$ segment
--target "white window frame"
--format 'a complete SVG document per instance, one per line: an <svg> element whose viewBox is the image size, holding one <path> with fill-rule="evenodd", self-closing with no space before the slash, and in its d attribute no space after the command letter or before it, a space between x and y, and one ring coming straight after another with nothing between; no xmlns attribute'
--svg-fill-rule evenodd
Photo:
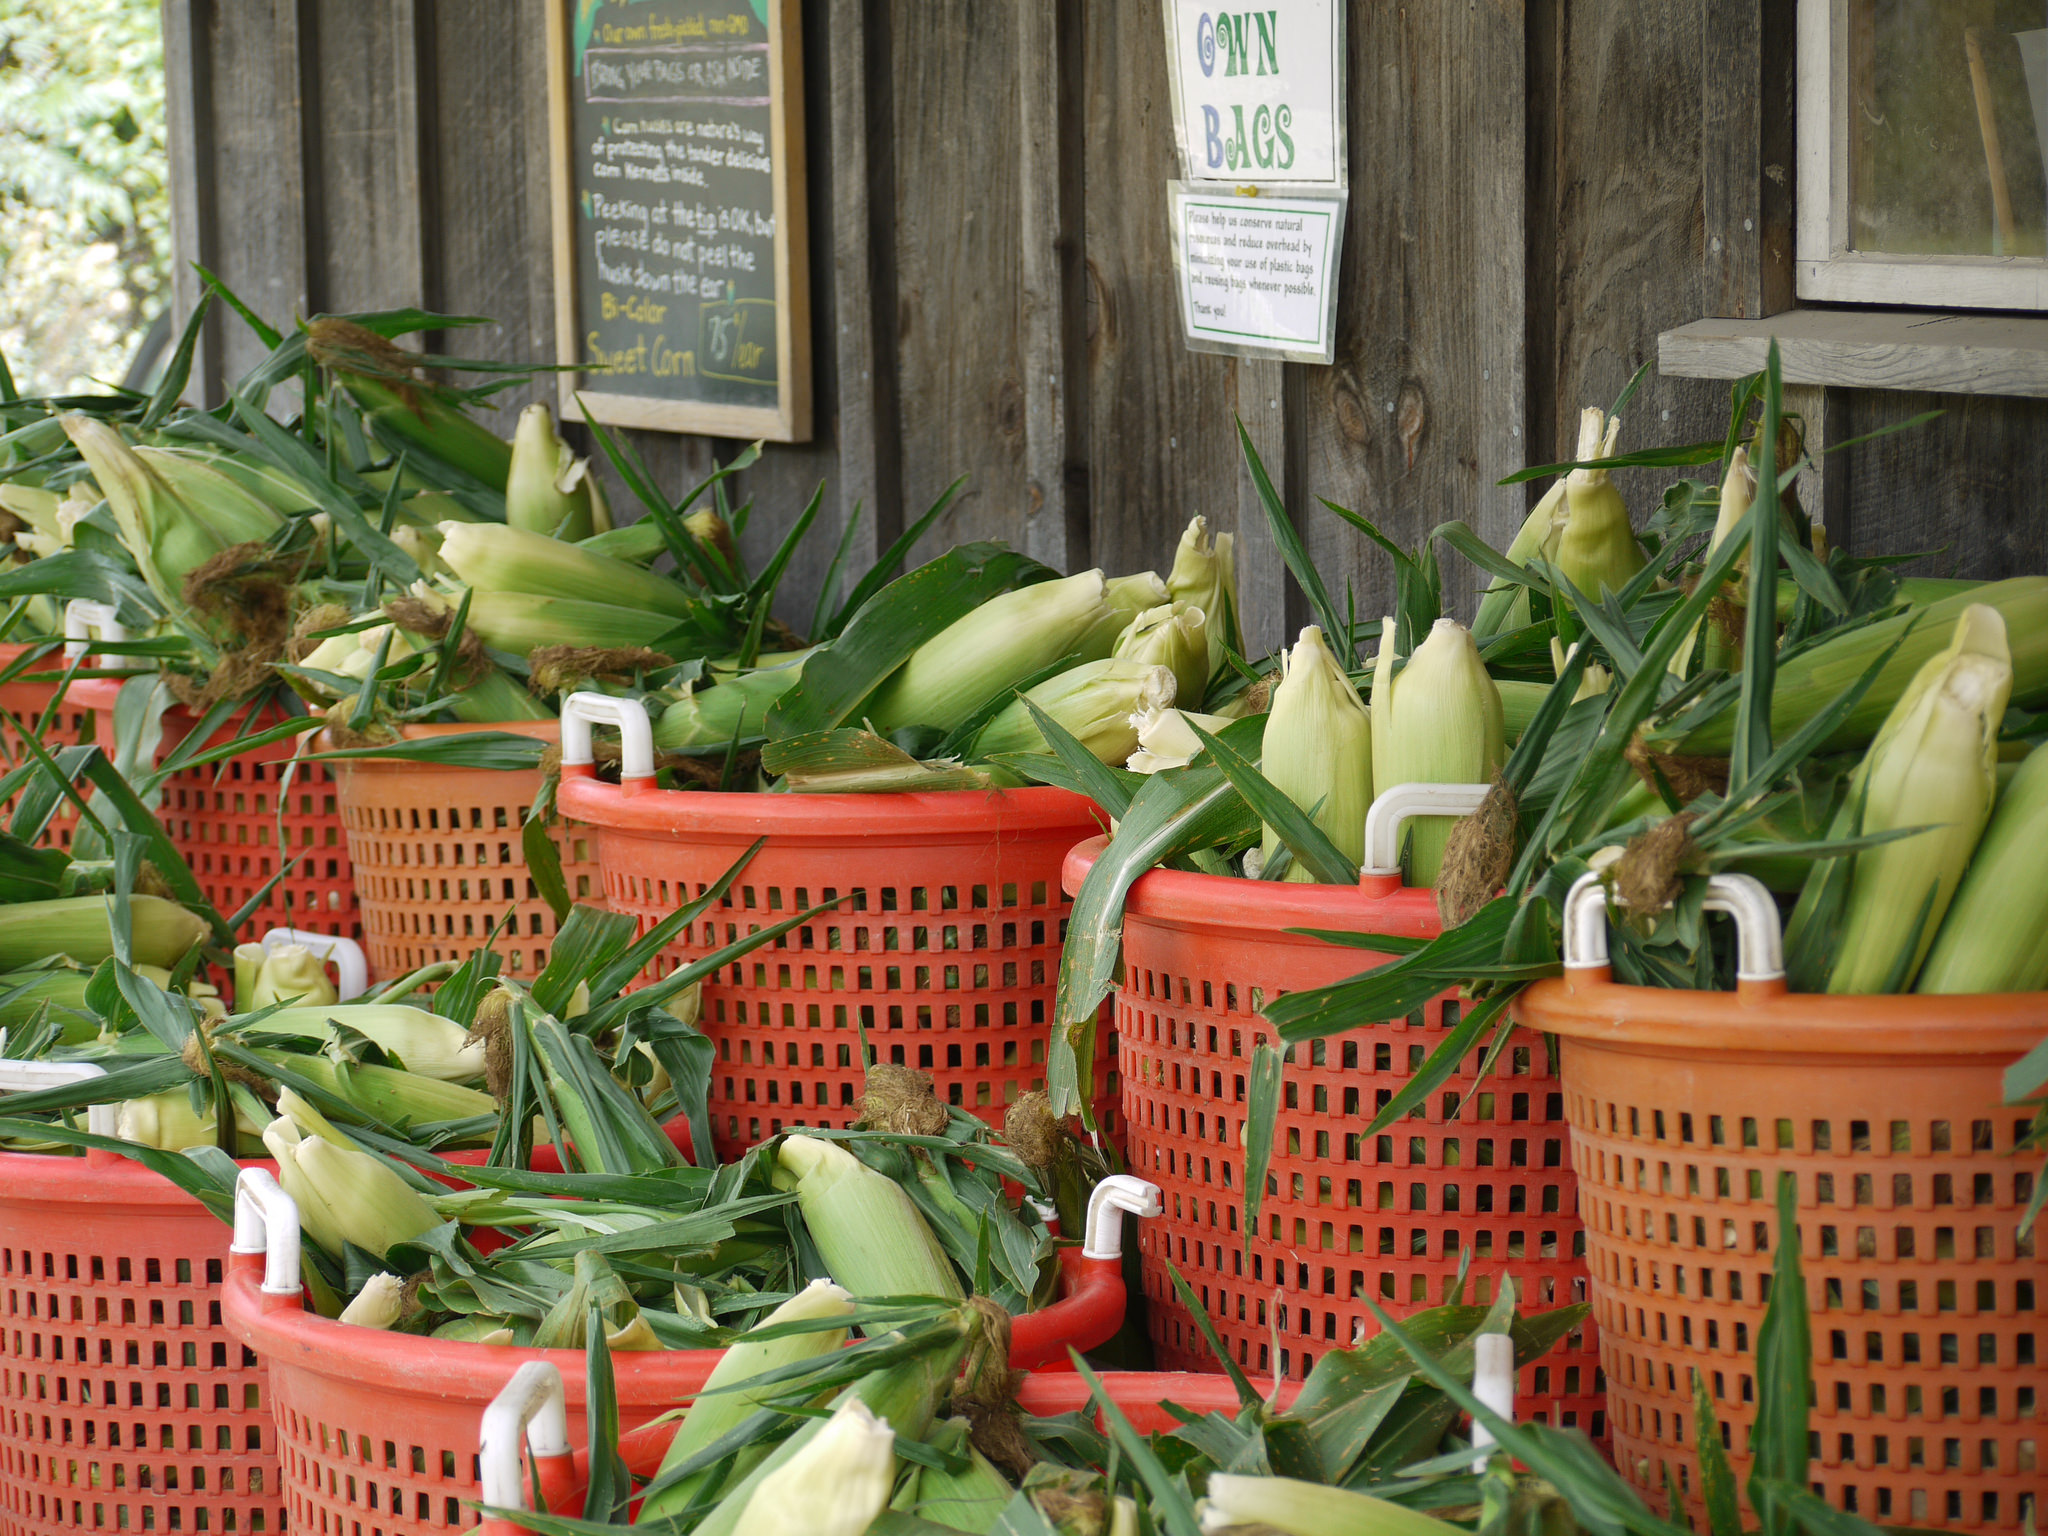
<svg viewBox="0 0 2048 1536"><path fill-rule="evenodd" d="M1798 0L1797 86L1796 289L1799 299L1826 302L2048 311L2048 262L2038 258L1865 253L1849 249L1847 0Z"/></svg>

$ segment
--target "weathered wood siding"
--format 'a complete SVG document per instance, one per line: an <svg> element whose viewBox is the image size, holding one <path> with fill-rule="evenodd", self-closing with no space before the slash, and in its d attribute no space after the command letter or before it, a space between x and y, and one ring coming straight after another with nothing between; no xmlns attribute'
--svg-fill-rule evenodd
<svg viewBox="0 0 2048 1536"><path fill-rule="evenodd" d="M1065 569L1163 567L1190 514L1239 534L1242 595L1254 641L1269 646L1301 620L1239 461L1241 418L1326 575L1371 615L1390 597L1387 559L1320 507L1324 497L1364 514L1405 545L1454 517L1504 541L1530 499L1495 483L1524 462L1568 455L1580 406L1610 403L1665 329L1705 315L1770 315L1790 303L1790 13L1782 0L1492 0L1401 6L1353 0L1349 21L1351 194L1336 364L1325 369L1193 355L1180 344L1163 197L1174 163L1164 48L1153 0L811 0L803 16L817 437L773 450L743 479L754 551L769 549L824 480L824 536L862 507L856 551L871 553L963 474L967 487L924 545L1002 537ZM182 253L217 272L267 318L410 303L493 319L433 340L463 354L552 362L542 0L164 0L176 107L174 197ZM1830 528L1872 551L1944 550L1939 563L1977 577L2044 568L2048 403L1810 390L1816 436L1834 442L1939 404L1949 413L1931 429L1847 450L1831 462L1824 491ZM1694 439L1720 431L1725 387L1651 375L1630 413L1629 444ZM640 433L634 441L664 487L679 493L738 444ZM216 394L258 351L239 323L221 320L210 337L201 377ZM820 535L791 569L784 614L806 622L832 541ZM1639 471L1626 488L1646 516L1661 476Z"/></svg>

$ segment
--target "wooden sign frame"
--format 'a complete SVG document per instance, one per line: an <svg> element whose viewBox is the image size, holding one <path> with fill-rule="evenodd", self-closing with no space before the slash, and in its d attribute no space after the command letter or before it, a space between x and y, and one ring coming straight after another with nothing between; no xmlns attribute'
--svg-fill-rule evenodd
<svg viewBox="0 0 2048 1536"><path fill-rule="evenodd" d="M777 404L771 407L681 400L605 390L604 374L560 373L560 415L567 421L590 417L615 427L800 443L812 437L813 417L800 0L768 0L772 197L776 227L773 258L777 295ZM565 363L578 357L577 244L575 235L569 12L575 0L546 0L551 196L557 360Z"/></svg>

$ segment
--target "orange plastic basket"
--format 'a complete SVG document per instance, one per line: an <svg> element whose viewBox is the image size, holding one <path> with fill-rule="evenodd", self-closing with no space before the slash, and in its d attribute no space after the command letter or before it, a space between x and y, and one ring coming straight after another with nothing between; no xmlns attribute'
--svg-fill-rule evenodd
<svg viewBox="0 0 2048 1536"><path fill-rule="evenodd" d="M645 717L632 702L578 694L564 703L561 813L592 828L606 906L639 917L643 931L710 888L758 838L767 840L714 912L665 949L655 969L663 974L812 905L845 897L840 906L704 982L699 1027L718 1047L709 1101L719 1155L728 1158L794 1124L848 1125L855 1118L863 1081L862 1036L878 1058L926 1071L945 1100L996 1124L1021 1093L1043 1086L1049 1022L1069 904L1059 883L1066 850L1102 828L1090 801L1057 788L812 796L665 790L655 787ZM578 711L599 709L601 719L628 718L623 782L600 783L590 765L589 719ZM1117 1093L1107 1029L1099 1032L1100 1125L1112 1132Z"/></svg>
<svg viewBox="0 0 2048 1536"><path fill-rule="evenodd" d="M84 739L92 717L74 698L65 695L61 682L20 676L0 685L0 756L10 771L32 758L22 739L22 732L32 732L45 750L54 753L62 747L78 745ZM38 840L40 846L68 848L78 813L68 800L61 801ZM25 656L54 642L0 645L0 672L13 666ZM52 650L50 655L28 665L27 673L58 672L66 666L60 650Z"/></svg>
<svg viewBox="0 0 2048 1536"><path fill-rule="evenodd" d="M222 1300L230 1335L258 1353L266 1366L292 1529L308 1536L421 1536L474 1525L481 1492L478 1449L483 1413L518 1367L530 1361L550 1361L566 1385L570 1433L584 1436L585 1358L581 1350L544 1350L437 1340L348 1325L304 1312L299 1281L299 1234L295 1209L269 1173L251 1168L238 1184L235 1231ZM1051 1307L1014 1319L1011 1353L1012 1366L1027 1370L1106 1343L1122 1325L1125 1297L1120 1256L1067 1249L1061 1252L1064 1293ZM621 1428L632 1431L679 1404L704 1384L721 1351L618 1352L613 1358Z"/></svg>
<svg viewBox="0 0 2048 1536"><path fill-rule="evenodd" d="M1219 1369L1166 1271L1170 1260L1195 1289L1224 1343L1247 1370L1304 1380L1318 1355L1378 1332L1368 1299L1399 1317L1446 1301L1457 1278L1463 1249L1473 1250L1467 1298L1487 1301L1501 1276L1512 1276L1529 1312L1587 1300L1587 1273L1561 1093L1541 1050L1513 1045L1481 1079L1477 1056L1388 1134L1360 1134L1456 1024L1458 1000L1442 996L1411 1016L1291 1048L1261 1212L1264 1230L1243 1237L1245 1106L1255 1045L1281 1046L1259 1009L1282 993L1334 983L1381 962L1374 955L1284 930L1310 927L1431 938L1440 930L1432 892L1400 886L1399 874L1368 874L1359 888L1254 881L1156 869L1134 882L1123 913L1124 980L1115 1004L1130 1166L1162 1187L1167 1214L1142 1228L1140 1247L1148 1328L1162 1368L1197 1371ZM1590 1324L1522 1372L1516 1387L1527 1418L1605 1438L1605 1398ZM1076 847L1066 866L1067 889L1076 891L1104 842Z"/></svg>
<svg viewBox="0 0 2048 1536"><path fill-rule="evenodd" d="M165 782L157 814L169 839L187 862L207 899L225 916L232 916L276 875L282 864L298 861L243 928L240 937L254 939L275 926L362 939L351 868L331 764L293 762L305 739L300 736L252 749L205 766L175 770ZM114 741L113 712L121 681L96 679L74 683L69 698L95 715L95 739L111 752ZM165 713L160 753L170 754L198 722L180 705ZM288 718L275 703L266 704L247 730L262 730ZM215 733L208 746L225 744L243 732L235 719Z"/></svg>
<svg viewBox="0 0 2048 1536"><path fill-rule="evenodd" d="M255 1356L221 1325L222 1223L215 1214L162 1178L114 1153L92 1152L81 1158L0 1153L0 1284L6 1288L6 1318L0 1329L0 1521L13 1536L69 1531L260 1533L284 1530L284 1505L265 1375Z"/></svg>
<svg viewBox="0 0 2048 1536"><path fill-rule="evenodd" d="M510 913L510 923L496 944L511 976L532 978L545 967L556 926L553 912L534 885L523 854L522 826L544 778L539 769L490 770L365 757L332 764L370 961L377 976L396 977L438 960L467 958ZM583 830L564 827L555 839L569 893L576 900L593 900L599 884L598 867ZM413 740L491 730L553 742L560 737L556 721L519 722L487 726L408 726L403 734Z"/></svg>
<svg viewBox="0 0 2048 1536"><path fill-rule="evenodd" d="M1591 1243L1592 1281L1609 1384L1616 1464L1649 1495L1660 1495L1668 1463L1698 1514L1691 1373L1706 1380L1741 1484L1754 1408L1753 1351L1774 1263L1775 1181L1781 1169L1797 1176L1802 1262L1812 1317L1814 1485L1832 1504L1882 1524L2018 1531L2046 1476L2039 1454L2048 1416L2042 1316L2048 1266L2016 1231L2037 1171L2011 1156L2026 1116L2001 1104L2002 1070L2048 1033L2048 993L1957 997L1787 995L1772 899L1746 877L1717 877L1709 906L1737 912L1742 958L1737 992L1713 994L1614 985L1608 972L1604 896L1589 876L1566 903L1566 975L1531 987L1516 1003L1522 1021L1562 1036L1562 1076Z"/></svg>

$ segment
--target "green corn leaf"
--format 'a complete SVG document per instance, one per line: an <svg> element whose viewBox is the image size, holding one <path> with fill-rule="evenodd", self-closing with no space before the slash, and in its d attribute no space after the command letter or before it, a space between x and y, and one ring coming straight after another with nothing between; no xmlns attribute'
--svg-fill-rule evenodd
<svg viewBox="0 0 2048 1536"><path fill-rule="evenodd" d="M1351 632L1329 597L1319 572L1278 495L1240 417L1236 422L1241 449L1257 496L1282 559L1309 600L1311 608L1342 663L1348 667L1354 657Z"/></svg>
<svg viewBox="0 0 2048 1536"><path fill-rule="evenodd" d="M1809 1394L1811 1390L1811 1335L1799 1250L1796 1177L1781 1170L1777 1187L1777 1252L1770 1299L1756 1338L1757 1415L1752 1434L1754 1456L1749 1499L1763 1523L1764 1536L1792 1536L1799 1523L1773 1483L1798 1488L1805 1486L1809 1454Z"/></svg>
<svg viewBox="0 0 2048 1536"><path fill-rule="evenodd" d="M1269 782L1237 747L1211 734L1190 719L1188 726L1201 742L1208 757L1230 782L1261 822L1270 826L1296 858L1320 883L1355 887L1359 879L1359 867L1330 840L1310 815ZM1264 717L1251 717L1262 723Z"/></svg>
<svg viewBox="0 0 2048 1536"><path fill-rule="evenodd" d="M1721 1443L1719 1426L1704 1377L1696 1368L1692 1374L1694 1395L1695 1443L1699 1466L1701 1495L1706 1508L1709 1536L1742 1536L1742 1524L1734 1476L1726 1450ZM1673 1518L1678 1518L1678 1506L1674 1503Z"/></svg>
<svg viewBox="0 0 2048 1536"><path fill-rule="evenodd" d="M1259 1227L1259 1217L1265 1193L1273 1147L1277 1134L1277 1112L1279 1107L1284 1066L1283 1054L1262 1040L1255 1044L1251 1065L1244 1138L1243 1251L1247 1259Z"/></svg>
<svg viewBox="0 0 2048 1536"><path fill-rule="evenodd" d="M837 633L878 592L888 585L913 546L950 507L964 486L968 477L963 475L946 488L931 507L897 537L861 578L850 595L833 616L829 627L831 633Z"/></svg>

